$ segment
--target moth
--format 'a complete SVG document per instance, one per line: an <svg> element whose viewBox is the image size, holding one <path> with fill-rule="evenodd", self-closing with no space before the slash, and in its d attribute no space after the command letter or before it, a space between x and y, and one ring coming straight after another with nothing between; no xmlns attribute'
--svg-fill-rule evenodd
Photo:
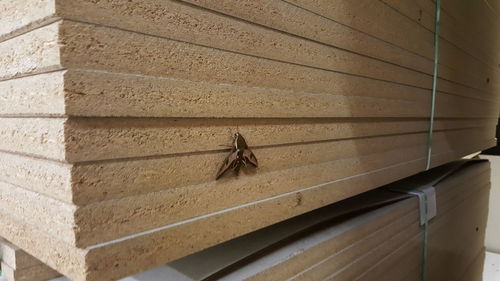
<svg viewBox="0 0 500 281"><path fill-rule="evenodd" d="M242 166L250 166L254 168L258 167L258 163L257 159L253 153L249 148L243 136L238 132L234 134L230 153L225 159L218 172L216 176L216 180L223 176L228 171L232 170L238 175L240 170Z"/></svg>

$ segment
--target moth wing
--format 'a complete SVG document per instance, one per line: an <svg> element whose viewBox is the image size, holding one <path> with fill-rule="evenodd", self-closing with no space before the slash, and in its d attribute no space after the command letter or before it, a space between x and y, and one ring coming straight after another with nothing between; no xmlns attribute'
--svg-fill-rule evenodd
<svg viewBox="0 0 500 281"><path fill-rule="evenodd" d="M216 180L217 180L225 174L228 170L235 169L237 166L238 161L237 152L233 150L225 159L218 172L216 176Z"/></svg>
<svg viewBox="0 0 500 281"><path fill-rule="evenodd" d="M248 163L255 167L258 167L258 161L254 154L253 153L250 149L246 149L244 150L243 151L242 156L244 163Z"/></svg>
<svg viewBox="0 0 500 281"><path fill-rule="evenodd" d="M233 169L235 172L237 177L239 174L242 162L235 162L235 164Z"/></svg>

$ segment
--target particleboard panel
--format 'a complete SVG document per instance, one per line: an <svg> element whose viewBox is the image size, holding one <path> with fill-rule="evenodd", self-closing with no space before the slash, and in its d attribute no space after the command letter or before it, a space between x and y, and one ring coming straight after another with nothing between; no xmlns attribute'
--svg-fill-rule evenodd
<svg viewBox="0 0 500 281"><path fill-rule="evenodd" d="M79 250L73 247L65 250L72 252L61 256L46 253L36 245L52 246L59 245L58 249L63 249L61 242L56 241L44 234L30 235L34 227L18 222L13 222L1 230L4 236L11 239L15 239L16 244L29 248L31 254L39 253L40 259L51 265L56 264L63 273L74 280L81 280L85 277L89 280L100 278L104 279L121 277L190 253L195 250L188 250L193 247L200 249L262 227L283 219L280 208L288 209L287 216L292 216L302 213L304 208L310 208L313 204L320 208L321 200L330 201L327 197L332 195L330 190L334 186L338 187L343 186L351 188L355 186L368 188L372 185L381 185L392 181L397 178L396 174L402 172L406 169L418 169L418 166L412 168L412 164L407 163L403 165L397 165L389 169L384 169L364 175L353 177L327 185L320 186L300 191L300 204L297 205L297 192L288 195L276 197L273 199L234 208L227 212L219 212L212 215L200 217L181 223L121 239L89 247L85 250ZM84 274L80 267L82 263L77 261L86 255L91 271ZM204 226L210 226L210 236L199 231ZM154 250L169 244L170 251L164 252ZM264 221L254 210L258 210L267 213ZM2 214L5 221L13 221L8 215ZM151 263L151 253L155 253L155 264ZM227 229L227 224L235 225L229 233ZM176 243L182 243L183 247L172 247ZM185 246L186 240L191 242L193 246ZM19 231L23 231L25 235L15 236ZM243 219L247 223L243 224L235 223ZM134 260L129 258L128 254L134 254ZM41 239L45 239L43 244L37 243ZM420 165L424 162L416 162ZM168 231L169 235L165 235Z"/></svg>
<svg viewBox="0 0 500 281"><path fill-rule="evenodd" d="M382 59L381 56L387 48L393 48L388 56L399 54L407 60L418 54L420 65L426 65L424 70L411 66L407 66L431 74L433 54L428 48L433 48L433 31L419 29L417 24L380 3L367 1L361 2L338 1L334 3L317 1L245 1L243 6L230 1L187 0L186 2L211 9L277 29L332 45L338 45L336 38L343 37L339 33L335 34L335 39L329 42L321 41L330 38L324 35L334 33L330 31L325 31L324 25L329 27L343 24L343 28L348 29L351 34L350 38L370 37L371 52L359 47L363 42L346 42L341 48L351 50ZM492 92L493 83L486 83L484 75L496 69L490 69L486 72L476 61L470 59L466 62L476 65L476 72L461 68L455 61L464 56L452 57L445 55L445 63L440 68L439 76L449 80L456 81L487 91ZM443 53L459 52L455 46L444 42L442 47ZM412 39L401 39L401 34L405 34L412 29ZM400 38L404 45L398 45L394 36ZM396 44L386 48L380 46L380 42L384 44ZM307 10L290 4L296 4L306 6ZM418 48L421 52L416 52L411 48ZM384 14L384 19L379 19L380 14ZM420 42L407 42L415 39ZM441 79L438 84L447 81ZM422 57L422 52L429 53ZM361 15L353 16L367 10ZM477 73L483 73L482 77Z"/></svg>
<svg viewBox="0 0 500 281"><path fill-rule="evenodd" d="M36 28L53 18L53 14L55 13L55 5L53 4L53 0L28 0L24 1L10 0L0 2L0 42Z"/></svg>
<svg viewBox="0 0 500 281"><path fill-rule="evenodd" d="M499 42L498 37L493 35L500 29L495 30L482 28L476 24L470 24L478 21L478 17L482 19L487 12L484 8L480 13L471 14L471 10L469 8L467 15L455 17L446 10L441 8L440 36L444 39L464 50L469 55L473 57L492 68L497 68L500 60L500 52L492 51L498 49ZM384 2L398 10L401 13L416 21L428 30L433 31L435 23L435 4L428 0L408 1L404 1L384 0ZM465 17L469 20L466 21L459 20Z"/></svg>
<svg viewBox="0 0 500 281"><path fill-rule="evenodd" d="M44 264L33 265L33 266L27 268L17 269L13 269L8 265L2 262L1 267L2 265L2 277L9 281L44 281L52 279L61 275L56 271Z"/></svg>
<svg viewBox="0 0 500 281"><path fill-rule="evenodd" d="M0 252L1 250L0 257L2 262L7 265L11 268L15 270L16 269L20 269L29 267L35 265L42 263L35 258L31 256L16 246L9 242L5 240L0 238Z"/></svg>
<svg viewBox="0 0 500 281"><path fill-rule="evenodd" d="M370 3L374 9L361 9L364 16L350 22L352 13L339 4L341 19L329 19L292 3L327 3L303 0L256 2L242 1L238 11L230 1L178 1L140 0L124 1L7 0L0 4L0 37L0 138L0 218L2 222L0 233L31 254L75 280L113 280L135 273L258 229L419 172L425 168L430 107L432 59L432 30L381 2ZM474 58L488 56L467 53L480 48L485 36L472 45L467 41L446 39L455 33L444 34L443 61L439 75L432 166L437 166L494 145L493 128L499 113L499 97L493 93L498 83L492 77L499 71ZM242 133L259 160L259 168L214 180L217 169L229 151L223 147L237 130ZM461 6L443 19L448 26L468 13ZM405 29L409 44L389 35ZM384 30L384 25L401 22L389 31ZM383 255L360 262L366 266ZM470 14L476 16L482 8L473 8ZM481 27L492 23L488 15Z"/></svg>
<svg viewBox="0 0 500 281"><path fill-rule="evenodd" d="M117 178L125 179L126 175L138 175L137 171L125 171L131 166L122 164L123 168L118 169L113 164L107 169L113 176L105 177L103 165L92 165L96 170L86 169L86 173L72 179L80 184L77 188L95 196L107 196L110 192L99 186L115 186L123 199L106 201L76 208L75 206L57 201L37 193L5 183L0 184L0 195L3 200L0 205L0 209L13 215L26 216L25 221L41 228L47 227L47 232L67 242L83 247L184 220L292 192L311 186L333 181L420 158L426 147L405 144L405 138L401 139L401 148L389 138L381 138L378 142L364 146L370 156L360 157L355 155L362 152L354 148L351 153L349 148L339 145L322 147L321 143L293 149L309 155L307 158L316 160L309 163L294 162L294 158L288 159L280 159L282 163L275 163L274 170L267 171L266 167L262 166L259 174L242 176L217 182L213 181L213 175L207 175L207 179L196 185L186 183L166 189L165 182L157 179L152 182L132 180L128 182L132 191L122 182L116 182ZM478 145L473 142L466 145L457 146L447 139L463 139L460 135L443 135L446 140L442 141L436 136L435 154L469 148ZM349 190L337 190L337 201L362 192L353 188ZM162 188L163 190L148 193L143 189L147 184ZM174 183L175 169L166 169L160 166L162 171L173 171L163 175L171 178L170 183ZM143 160L139 167L151 171L155 165L148 165L149 160ZM195 161L189 165L200 176L200 169L194 167L195 163L204 163L201 161ZM132 193L138 189L143 193L136 196L124 196L124 193ZM177 182L187 179L192 180L196 175L181 176ZM274 149L262 154L272 159ZM426 136L422 135L420 142L426 143ZM277 152L281 155L294 155L291 153ZM179 160L174 158L172 163L179 164ZM116 173L124 173L121 178ZM268 185L272 178L272 188ZM73 196L79 196L74 191ZM330 159L336 155L337 159ZM297 159L304 158L299 155Z"/></svg>
<svg viewBox="0 0 500 281"><path fill-rule="evenodd" d="M3 78L15 77L24 73L35 73L58 69L62 67L136 74L221 83L268 88L274 88L312 92L328 92L336 89L336 85L347 79L361 80L370 83L389 83L376 79L370 79L358 74L352 75L287 63L210 48L178 41L89 24L79 23L67 20L51 24L7 41L0 43L0 50L6 54L5 67L0 74ZM441 81L438 85L440 91L466 96L495 101L495 96L458 84ZM429 89L431 85L430 80L422 84L411 84L416 87ZM130 42L124 51L123 40ZM364 65L360 65L359 69L367 69Z"/></svg>
<svg viewBox="0 0 500 281"><path fill-rule="evenodd" d="M348 117L428 117L430 108L430 90L422 89L356 77L338 78L334 86L328 90L305 88L296 90L209 83L200 81L193 81L127 74L123 74L78 70L68 70L30 76L0 82L0 97L7 105L0 108L0 114L6 116L50 116L57 115L100 116L199 117L252 118L305 118ZM495 117L498 110L498 98L493 98L489 101L475 99L439 92L437 96L436 117Z"/></svg>
<svg viewBox="0 0 500 281"><path fill-rule="evenodd" d="M69 2L64 0L56 3L45 3L46 9L45 17L72 19L78 21L90 22L169 38L225 50L283 61L345 72L350 72L345 69L338 69L339 63L331 64L332 60L352 57L365 62L363 69L370 70L369 64L375 66L381 62L348 51L354 51L366 55L380 58L380 53L390 53L390 58L385 59L392 63L394 56L412 59L416 55L394 47L376 38L364 38L370 35L324 19L328 24L329 29L335 25L336 38L347 37L347 42L337 48L333 48L306 39L310 33L296 37L257 25L253 24L254 19L249 19L250 22L241 21L202 9L174 1L138 1L123 3L112 1L105 1L97 3L82 1ZM446 79L461 83L465 83L472 87L481 88L494 84L485 84L483 78L472 79L477 73L462 65L451 70L444 66L440 74ZM265 5L267 13L274 6L278 6L284 15L296 17L303 14L313 18L318 16L305 10L299 9L287 3L276 3L272 2ZM432 74L432 62L426 59L424 64L420 58L417 70ZM383 78L401 76L413 72L404 68L388 64L388 68L392 67L396 70L393 75L384 76ZM26 3L18 3L19 7L12 5L6 11L23 9ZM319 60L313 56L321 56L321 50L329 52ZM353 37L362 38L367 42L352 41ZM348 6L344 12L357 8ZM33 16L35 22L41 15ZM299 52L307 48L310 52ZM466 65L475 63L467 60ZM412 74L418 76L418 71ZM333 64L336 68L330 69ZM445 79L442 83L448 83ZM387 8L382 6L378 9Z"/></svg>
<svg viewBox="0 0 500 281"><path fill-rule="evenodd" d="M356 120L346 119L220 119L187 119L105 118L24 118L0 118L0 135L4 141L0 144L0 149L7 152L25 154L50 159L71 162L76 162L154 156L164 156L177 154L219 152L231 143L231 136L238 131L243 134L252 148L258 148L304 144L314 142L328 142L343 140L414 134L427 134L430 121L419 119L360 119ZM496 119L451 119L435 120L435 132L448 131L465 131L484 132L487 139L496 137L492 132L497 123Z"/></svg>
<svg viewBox="0 0 500 281"><path fill-rule="evenodd" d="M322 0L288 0L290 2L326 17L355 28L397 45L403 48L410 50L430 59L433 59L434 53L434 45L433 40L434 32L421 27L418 23L399 13L390 7L379 1L355 1L357 2L339 0L334 2ZM474 76L481 73L478 81L482 86L490 89L489 92L494 94L498 89L498 82L487 83L485 78L497 79L499 69L496 67L488 67L468 55L453 45L450 44L446 41L440 40L440 60L441 64L457 69L468 67L469 75ZM361 10L371 11L362 17L357 16L353 11L358 11ZM469 17L460 17L461 20L466 21ZM406 36L407 32L411 32L412 36ZM450 5L455 7L459 5Z"/></svg>
<svg viewBox="0 0 500 281"><path fill-rule="evenodd" d="M419 272L421 265L422 230L418 223L418 201L412 198L378 208L356 213L357 215L341 217L331 206L222 244L173 262L162 268L165 276L184 276L185 280L201 280L205 278L220 280L351 280L355 278L361 280L414 280L419 280ZM470 162L436 185L438 209L438 216L431 221L429 233L429 280L442 280L451 276L456 281L470 268L477 267L477 257L485 251L483 246L489 188L490 167L487 162ZM378 197L383 198L389 196L383 191L373 191L336 204L337 206L353 204L368 204L360 198ZM224 263L208 262L195 270L188 265L200 259L220 259L228 250L233 257L233 261L228 260ZM413 177L414 181L405 181L394 185L404 186L408 183L417 186L431 182L435 176L428 173ZM323 223L313 221L306 232L302 220L314 220L311 214L323 212ZM282 233L273 238L269 239L265 232ZM439 176L448 170L434 173ZM172 271L176 275L169 275ZM340 217L334 220L335 215ZM281 226L284 231L279 231ZM320 225L314 228L314 224Z"/></svg>
<svg viewBox="0 0 500 281"><path fill-rule="evenodd" d="M44 3L49 7L55 7L56 12L48 8L45 17L62 18L94 23L145 33L240 53L315 67L350 73L354 61L360 61L364 66L361 71L379 70L367 76L382 74L381 70L395 69L391 75L384 75L383 79L393 79L401 83L412 83L405 76L411 75L417 77L421 74L421 79L429 79L432 72L432 62L426 61L425 67L427 75L423 75L419 72L412 71L394 64L386 64L380 68L384 63L349 51L353 50L362 54L373 52L377 49L388 49L392 51L391 55L402 53L400 49L392 47L386 47L387 43L372 38L366 39L370 44L364 44L361 50L355 49L358 42L354 43L348 39L349 43L339 48L332 48L301 37L292 36L259 26L249 22L241 21L202 9L174 1L146 1L142 0L123 3L112 1L93 2L79 1L72 2L64 1L52 1L56 3ZM485 84L483 79L470 81L477 72L472 72L467 68L457 68L450 70L444 66L440 74L446 79L480 88ZM336 37L353 37L353 31L343 26L339 25ZM303 13L312 16L308 11L302 10L298 14L296 8L287 3L283 3L281 8L287 16L290 9L295 10L294 16ZM339 60L349 60L349 69L343 69ZM20 8L13 5L6 11L23 9L26 3L19 3ZM354 37L368 37L365 33L357 32ZM416 55L406 52L399 57L411 57ZM329 21L329 28L338 24ZM266 9L270 5L281 5L274 3L266 5ZM35 15L34 21L42 15ZM300 52L306 48L309 52ZM441 83L448 83L445 79ZM469 72L463 75L464 70ZM387 60L392 63L391 59Z"/></svg>
<svg viewBox="0 0 500 281"><path fill-rule="evenodd" d="M241 181L237 179L212 182L221 161L228 155L226 151L218 150L212 152L183 154L143 158L81 163L73 165L7 153L1 153L2 167L1 179L6 182L68 202L74 202L79 205L99 201L194 185L206 184L221 187L227 185L227 188ZM263 185L267 174L276 176L301 171L300 175L306 175L314 170L313 165L317 168L332 168L339 175L355 167L361 168L358 172L366 171L371 168L400 161L425 157L427 138L426 132L395 136L384 136L360 139L342 139L333 141L298 143L280 146L257 147L253 149L261 163L257 173L248 174L255 180L262 175ZM435 132L434 151L442 151L466 149L472 153L494 142L492 134L485 128ZM376 158L386 152L395 156L380 158ZM339 169L340 162L334 162L341 159L345 166ZM398 153L398 151L407 151L408 155ZM185 165L191 169L177 169ZM318 179L310 179L319 184ZM360 161L366 161L364 165Z"/></svg>

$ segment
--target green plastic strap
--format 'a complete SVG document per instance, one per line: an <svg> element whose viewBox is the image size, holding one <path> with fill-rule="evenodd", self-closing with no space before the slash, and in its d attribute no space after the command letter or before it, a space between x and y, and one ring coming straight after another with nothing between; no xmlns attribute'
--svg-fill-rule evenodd
<svg viewBox="0 0 500 281"><path fill-rule="evenodd" d="M439 46L440 28L441 0L435 0L435 22L434 45L434 66L433 73L432 92L431 107L429 127L428 140L427 161L426 166L426 170L429 170L431 166L432 149L433 135L434 124L435 112L436 96L437 88L438 68L439 64Z"/></svg>
<svg viewBox="0 0 500 281"><path fill-rule="evenodd" d="M426 281L427 279L428 263L427 259L428 253L428 243L429 221L430 220L426 219L423 226L423 234L422 232L423 238L422 249L421 253L422 257L421 259L422 263L421 272L421 279L422 281ZM415 190L411 191L417 194L419 198L423 198L423 206L424 204L423 213L424 217L427 218L428 214L429 201L426 193L422 191L418 190Z"/></svg>
<svg viewBox="0 0 500 281"><path fill-rule="evenodd" d="M421 261L422 262L421 269L421 281L426 281L428 273L428 242L429 222L431 218L429 216L429 207L430 207L428 195L425 191L426 188L435 188L432 186L428 186L423 189L415 189L407 190L395 188L396 189L386 189L389 191L417 196L419 200L420 223L423 227L422 238Z"/></svg>

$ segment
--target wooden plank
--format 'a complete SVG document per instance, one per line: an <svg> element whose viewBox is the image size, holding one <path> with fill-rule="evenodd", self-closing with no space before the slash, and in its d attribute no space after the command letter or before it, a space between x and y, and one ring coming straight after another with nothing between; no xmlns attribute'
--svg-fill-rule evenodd
<svg viewBox="0 0 500 281"><path fill-rule="evenodd" d="M50 267L55 268L66 276L72 276L72 272L84 272L85 256L85 251L83 250L70 247L67 243L62 243L54 237L49 237L37 228L25 224L19 217L14 218L5 213L0 212L0 218L2 222L2 227L0 231L2 235L39 260ZM85 280L80 278L79 280ZM76 281L78 279L72 279Z"/></svg>
<svg viewBox="0 0 500 281"><path fill-rule="evenodd" d="M44 264L40 261L6 240L0 238L0 250L2 277L9 281L43 281L60 276L60 274Z"/></svg>
<svg viewBox="0 0 500 281"><path fill-rule="evenodd" d="M280 274L285 277L279 279L288 280L294 278L300 280L313 280L312 278L304 279L313 269L324 268L328 261L333 258L337 262L338 251L342 252L342 248L334 245L341 243L342 245L355 247L360 243L364 243L359 237L351 239L353 240L360 239L356 244L354 241L348 242L339 242L339 236L332 240L315 246L316 249L310 248L298 252L292 257L288 255L287 260L275 266L256 274L254 278L250 278L247 280L279 280L271 278L269 274ZM421 259L420 251L413 252L408 251L410 255L402 259L396 255L392 255L385 260L380 258L389 268L377 265L375 269L366 274L358 280L380 280L381 276L386 280L402 280L402 277L391 279L395 273L393 271L398 272L396 276L400 276L414 267L420 270L419 263ZM465 182L467 187L475 183L477 179L475 171L472 175L469 167L467 171L460 174L455 174L449 178L451 181L440 183L437 189L437 197L439 209L438 218L442 214L443 208L443 200L448 200L449 192L443 193L443 185L452 185L444 191L451 190L455 191L458 188L457 184L461 185ZM378 232L372 231L361 235L368 237L371 235L378 235ZM336 272L332 269L336 265L333 264L326 269L332 273ZM405 260L404 265L414 265L410 267L401 266L399 260ZM371 249L380 243L374 243L371 247L366 248ZM480 171L484 174L484 165ZM270 267L272 264L268 264L264 267ZM365 250L357 256L365 253ZM358 233L357 229L353 235ZM397 234L397 230L392 229ZM421 240L417 238L415 242ZM314 256L314 260L309 259ZM374 267L377 262L373 262ZM309 269L303 268L309 266ZM466 174L466 178L462 177Z"/></svg>
<svg viewBox="0 0 500 281"><path fill-rule="evenodd" d="M439 212L438 217L433 220L430 228L431 230L429 237L435 243L442 245L447 244L452 232L462 235L467 232L463 227L458 229L453 225L454 221L461 220L465 221L460 225L474 229L477 221L484 221L485 216L484 209L484 203L487 198L487 188L483 188L478 192L470 191L467 197L469 202L464 206L463 200L458 203L461 211L457 213L455 204L455 208L443 218L444 213ZM413 259L406 257L400 257L405 252L412 252L407 250L408 247L404 247L399 250L399 254L393 255L388 259L382 261L380 265L374 266L374 269L366 273L364 277L359 280L378 280L383 276L390 275L393 270L399 271L402 268L412 269L407 266L413 264L414 271L407 272L405 278L394 280L406 280L417 273L421 270L420 263L421 259L420 244L416 249L415 254L410 255ZM458 276L461 276L462 271L457 269L461 268L465 270L470 259L443 259L436 255L442 251L441 247L429 247L429 265L433 268L429 273L429 280L442 280L444 274L448 278L451 276L456 276L458 281ZM472 245L473 240L481 241L470 235L457 244L454 245L451 251L460 257L460 252L467 252L475 255L478 249L482 249L482 245ZM454 264L453 269L437 266L439 263ZM481 186L474 185L474 179L468 185L468 190ZM413 239L421 244L421 234ZM471 207L471 202L474 205L483 204L483 206L478 208ZM474 204L470 198L476 198ZM439 203L439 197L438 196L438 206L443 205ZM436 224L440 225L436 230ZM484 223L481 228L485 227ZM440 211L443 208L439 207Z"/></svg>
<svg viewBox="0 0 500 281"><path fill-rule="evenodd" d="M0 191L0 233L42 260L75 280L113 280L356 194L425 169L429 107L429 74L309 40L177 2L168 2L172 10L155 9L145 12L139 4L123 14L155 16L158 23L166 15L183 28L194 30L200 34L164 29L166 35L127 31L116 19L90 24L80 20L59 20L49 8L32 17L28 11L20 14L33 19L32 25L23 20L24 27L14 26L0 44L1 64L0 100L8 101L0 113L9 116L1 119L0 136L7 141L0 143L2 163ZM489 117L498 116L498 97L485 91L476 78L488 71L476 71L477 64L463 69L470 59L459 53L449 53L459 56L453 66L461 70L442 73L465 84L440 79L438 101L438 117L433 149L432 167L490 146L495 141ZM260 161L259 169L244 172L239 178L228 176L215 183L213 175L228 152L219 148L240 127ZM99 2L122 16L120 2ZM93 14L84 9L74 9L65 1L57 1L59 7L69 7L72 13ZM137 20L138 28L159 28L157 23ZM449 205L462 199L456 193ZM496 82L492 81L485 89L495 88ZM136 118L131 117L173 117L180 118ZM85 118L66 117L68 113ZM114 116L127 118L93 118Z"/></svg>

